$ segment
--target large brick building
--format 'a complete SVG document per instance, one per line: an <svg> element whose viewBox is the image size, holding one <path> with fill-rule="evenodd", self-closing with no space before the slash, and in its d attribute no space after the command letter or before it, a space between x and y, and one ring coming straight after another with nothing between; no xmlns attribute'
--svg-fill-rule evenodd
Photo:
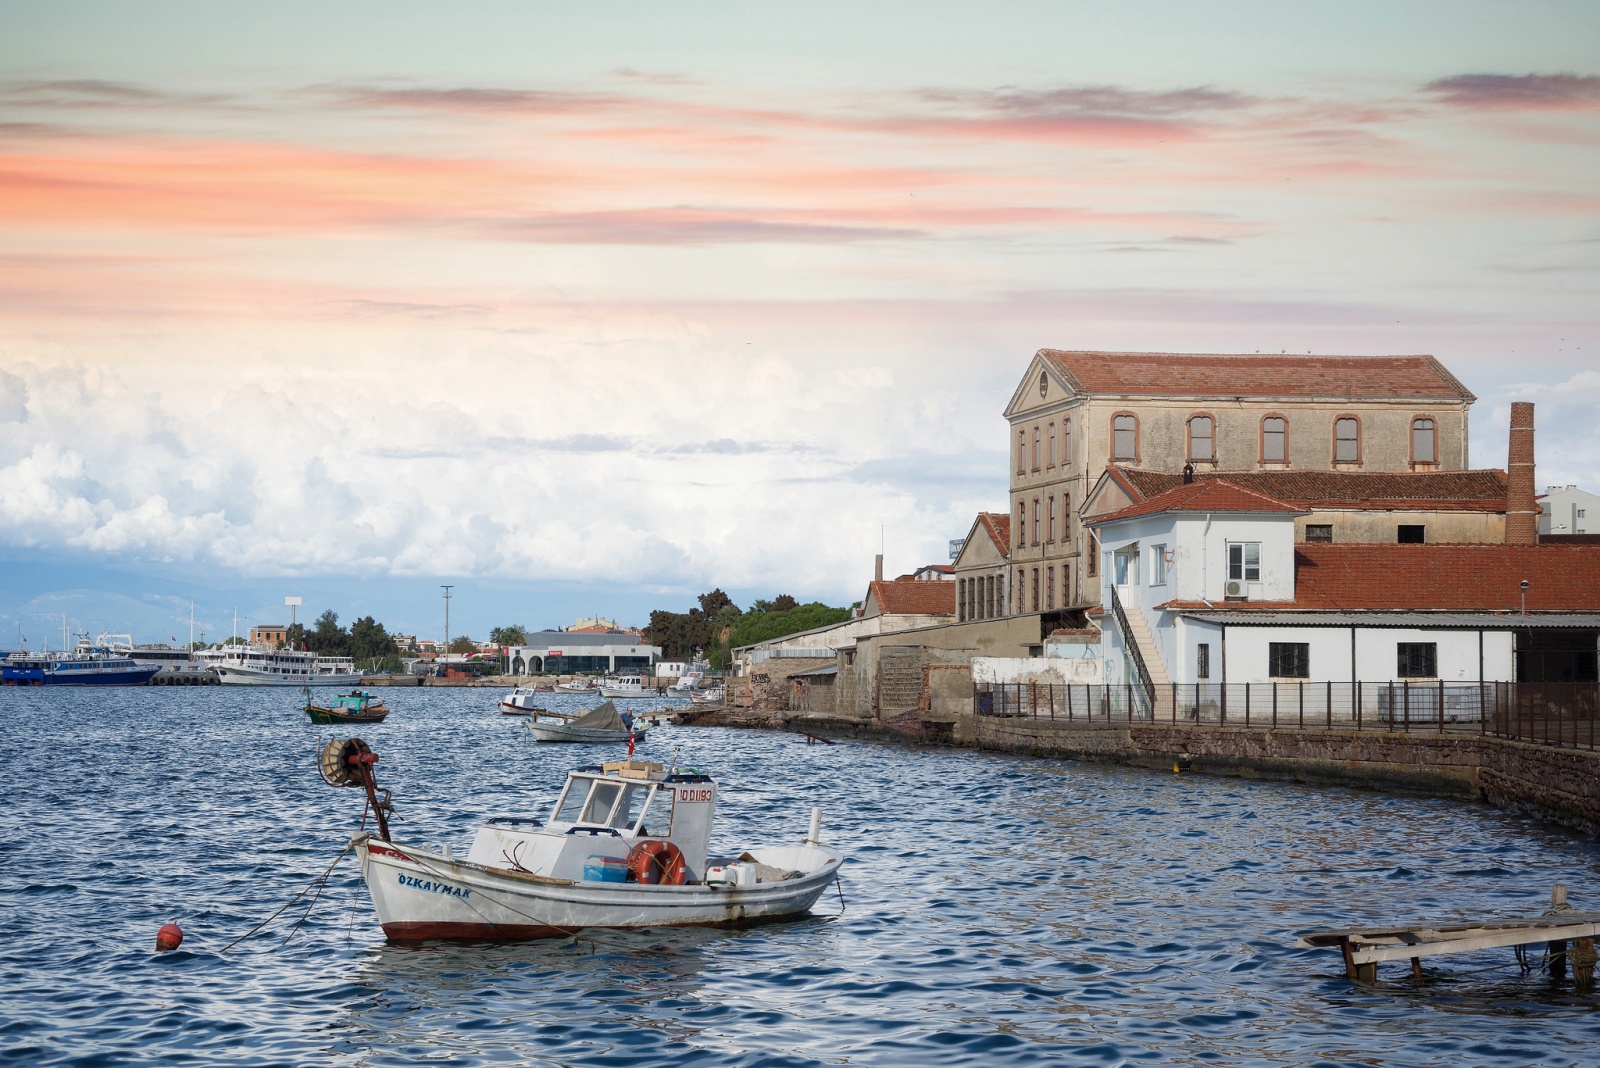
<svg viewBox="0 0 1600 1068"><path fill-rule="evenodd" d="M1004 412L1011 426L1009 576L1004 602L1008 614L1064 612L1098 603L1097 563L1079 514L1085 498L1110 463L1157 472L1270 471L1433 472L1465 469L1468 445L1468 412L1475 397L1432 356L1217 355L1043 350L1038 351Z"/></svg>

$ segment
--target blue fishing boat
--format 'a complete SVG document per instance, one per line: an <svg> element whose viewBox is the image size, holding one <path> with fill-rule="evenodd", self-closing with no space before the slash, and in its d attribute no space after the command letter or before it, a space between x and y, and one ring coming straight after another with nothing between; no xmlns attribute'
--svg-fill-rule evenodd
<svg viewBox="0 0 1600 1068"><path fill-rule="evenodd" d="M126 655L97 648L80 648L70 653L13 653L0 662L0 685L11 686L90 685L115 686L146 685L161 669L160 664L139 664Z"/></svg>

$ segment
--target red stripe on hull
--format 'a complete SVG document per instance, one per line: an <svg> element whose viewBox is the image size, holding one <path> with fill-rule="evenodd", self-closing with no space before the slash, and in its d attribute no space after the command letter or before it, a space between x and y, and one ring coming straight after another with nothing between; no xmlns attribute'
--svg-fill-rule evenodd
<svg viewBox="0 0 1600 1068"><path fill-rule="evenodd" d="M504 925L489 923L437 922L397 922L382 925L388 942L414 942L438 940L459 941L521 941L570 936L576 929L539 925Z"/></svg>

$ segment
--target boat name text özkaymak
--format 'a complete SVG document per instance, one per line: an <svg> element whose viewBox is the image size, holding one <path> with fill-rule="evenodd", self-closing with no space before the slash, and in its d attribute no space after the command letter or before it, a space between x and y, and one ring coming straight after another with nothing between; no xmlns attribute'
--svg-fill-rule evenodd
<svg viewBox="0 0 1600 1068"><path fill-rule="evenodd" d="M401 874L396 877L400 885L423 891L438 893L462 899L470 897L471 889L455 887L441 883L421 880L411 876Z"/></svg>

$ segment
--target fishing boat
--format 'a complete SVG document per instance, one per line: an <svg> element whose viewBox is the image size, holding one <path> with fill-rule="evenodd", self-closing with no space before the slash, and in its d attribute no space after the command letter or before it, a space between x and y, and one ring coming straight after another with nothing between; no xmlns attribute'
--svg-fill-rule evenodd
<svg viewBox="0 0 1600 1068"><path fill-rule="evenodd" d="M719 687L714 689L694 690L689 695L692 705L718 705L724 702L725 688Z"/></svg>
<svg viewBox="0 0 1600 1068"><path fill-rule="evenodd" d="M633 674L618 676L609 676L601 682L599 689L600 695L608 699L632 699L655 698L660 696L656 690L643 675Z"/></svg>
<svg viewBox="0 0 1600 1068"><path fill-rule="evenodd" d="M527 716L547 711L535 703L539 699L537 695L542 691L535 687L519 686L499 701L499 710L503 715L518 716Z"/></svg>
<svg viewBox="0 0 1600 1068"><path fill-rule="evenodd" d="M331 785L363 788L378 831L356 833L351 839L384 936L393 943L439 939L514 941L567 936L580 929L742 925L798 917L812 908L835 878L843 857L820 841L820 810L813 808L808 832L799 843L759 845L719 858L708 853L720 785L711 776L634 759L581 767L568 773L564 787L545 818L500 815L482 823L465 857L457 858L449 847L394 842L386 818L392 809L387 792L379 790L372 770L378 757L358 738L330 741L318 759L322 775Z"/></svg>
<svg viewBox="0 0 1600 1068"><path fill-rule="evenodd" d="M593 679L574 679L567 682L557 683L554 688L557 692L585 694L590 694L596 691L597 685Z"/></svg>
<svg viewBox="0 0 1600 1068"><path fill-rule="evenodd" d="M619 713L612 702L608 700L596 708L575 716L546 712L528 720L527 726L536 742L606 743L643 742L646 728L635 724L632 714Z"/></svg>
<svg viewBox="0 0 1600 1068"><path fill-rule="evenodd" d="M304 709L313 724L353 724L382 722L390 711L381 697L361 691L353 691L349 694L336 696L328 705L312 705L308 688L305 692L307 702Z"/></svg>

